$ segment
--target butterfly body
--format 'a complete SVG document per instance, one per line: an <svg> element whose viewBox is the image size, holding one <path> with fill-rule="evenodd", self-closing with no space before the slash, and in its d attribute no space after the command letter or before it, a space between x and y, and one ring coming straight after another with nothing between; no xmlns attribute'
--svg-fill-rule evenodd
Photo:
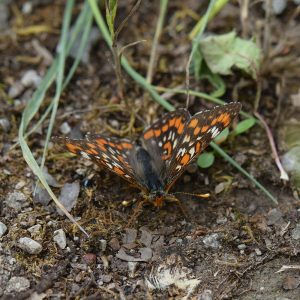
<svg viewBox="0 0 300 300"><path fill-rule="evenodd" d="M190 163L196 159L199 155L214 138L225 129L238 114L241 108L241 103L230 103L223 106L218 106L211 110L203 110L191 117L189 113L186 109L179 109L168 113L145 129L142 135L137 143L126 139L108 138L100 135L87 135L85 139L77 140L66 138L58 138L70 152L81 155L110 170L139 188L155 206L161 206L168 194L169 190Z"/></svg>

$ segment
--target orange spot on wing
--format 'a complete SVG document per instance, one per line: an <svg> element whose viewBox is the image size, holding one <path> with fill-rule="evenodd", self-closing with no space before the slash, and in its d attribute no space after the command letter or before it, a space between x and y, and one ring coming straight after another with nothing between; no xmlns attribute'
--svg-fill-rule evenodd
<svg viewBox="0 0 300 300"><path fill-rule="evenodd" d="M182 117L181 119L181 117L177 118L176 117L175 123L176 124L174 124L176 128L178 128L181 122Z"/></svg>
<svg viewBox="0 0 300 300"><path fill-rule="evenodd" d="M118 160L125 164L126 163L124 159L121 155L118 155L117 158Z"/></svg>
<svg viewBox="0 0 300 300"><path fill-rule="evenodd" d="M181 123L178 128L177 132L179 133L177 134L181 134L182 133L184 128L184 124Z"/></svg>
<svg viewBox="0 0 300 300"><path fill-rule="evenodd" d="M193 134L196 136L197 135L198 135L201 129L200 127L196 127Z"/></svg>
<svg viewBox="0 0 300 300"><path fill-rule="evenodd" d="M146 140L152 138L154 136L154 132L151 128L151 130L148 130L148 131L144 133L144 139Z"/></svg>
<svg viewBox="0 0 300 300"><path fill-rule="evenodd" d="M187 152L182 158L180 162L182 165L186 165L189 161L190 160L190 156Z"/></svg>
<svg viewBox="0 0 300 300"><path fill-rule="evenodd" d="M196 153L199 153L201 150L201 144L202 143L198 142L196 144Z"/></svg>
<svg viewBox="0 0 300 300"><path fill-rule="evenodd" d="M166 132L168 130L169 126L167 124L162 127L162 132Z"/></svg>
<svg viewBox="0 0 300 300"><path fill-rule="evenodd" d="M104 145L106 144L106 141L104 139L98 138L100 139L96 139L96 142L98 146L102 151L106 152L107 151Z"/></svg>
<svg viewBox="0 0 300 300"><path fill-rule="evenodd" d="M172 150L172 145L170 141L169 141L163 145L163 149L167 150L168 155L171 154Z"/></svg>
<svg viewBox="0 0 300 300"><path fill-rule="evenodd" d="M93 155L97 155L98 153L96 150L92 149L88 149L84 151L87 153Z"/></svg>
<svg viewBox="0 0 300 300"><path fill-rule="evenodd" d="M225 114L222 120L223 123L226 128L230 123L231 121L230 115L229 114Z"/></svg>
<svg viewBox="0 0 300 300"><path fill-rule="evenodd" d="M160 136L161 134L161 130L159 129L155 130L154 129L154 133L156 137Z"/></svg>
<svg viewBox="0 0 300 300"><path fill-rule="evenodd" d="M195 128L196 127L198 123L198 119L193 119L190 123L188 127L191 128Z"/></svg>
<svg viewBox="0 0 300 300"><path fill-rule="evenodd" d="M176 119L177 118L173 118L169 120L169 126L172 127L174 126Z"/></svg>
<svg viewBox="0 0 300 300"><path fill-rule="evenodd" d="M72 144L70 143L66 143L66 146L70 152L77 154L79 152L77 151L82 151L83 149L81 146Z"/></svg>
<svg viewBox="0 0 300 300"><path fill-rule="evenodd" d="M201 129L201 133L207 132L207 131L209 128L209 126L203 126Z"/></svg>
<svg viewBox="0 0 300 300"><path fill-rule="evenodd" d="M123 170L117 167L114 167L113 170L115 172L120 175L121 175L125 174Z"/></svg>
<svg viewBox="0 0 300 300"><path fill-rule="evenodd" d="M96 147L95 145L91 143L87 143L87 147L88 146L93 149L97 148Z"/></svg>
<svg viewBox="0 0 300 300"><path fill-rule="evenodd" d="M218 121L218 118L216 118L212 120L211 125L215 125Z"/></svg>
<svg viewBox="0 0 300 300"><path fill-rule="evenodd" d="M133 147L132 144L124 142L124 143L121 144L123 148L127 149L131 149Z"/></svg>

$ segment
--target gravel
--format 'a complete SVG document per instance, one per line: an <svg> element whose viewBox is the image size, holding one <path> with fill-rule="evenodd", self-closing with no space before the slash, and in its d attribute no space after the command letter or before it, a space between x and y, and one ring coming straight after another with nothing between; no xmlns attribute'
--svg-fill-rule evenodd
<svg viewBox="0 0 300 300"><path fill-rule="evenodd" d="M80 189L79 183L80 182L76 181L72 183L66 183L61 190L61 192L59 198L60 201L69 213L76 204ZM64 214L57 206L57 210L60 215L64 215Z"/></svg>
<svg viewBox="0 0 300 300"><path fill-rule="evenodd" d="M65 232L61 229L54 231L54 235L53 239L56 243L61 249L65 249L65 248L67 244L66 236Z"/></svg>
<svg viewBox="0 0 300 300"><path fill-rule="evenodd" d="M7 226L2 222L0 222L0 237L1 237L5 234L7 230Z"/></svg>
<svg viewBox="0 0 300 300"><path fill-rule="evenodd" d="M22 208L26 206L27 206L27 198L23 193L19 191L14 191L16 192L9 193L6 198L5 203L6 201L6 206L13 210L17 212L21 211Z"/></svg>
<svg viewBox="0 0 300 300"><path fill-rule="evenodd" d="M18 293L27 290L29 287L30 289L30 283L28 279L24 277L19 277L13 276L9 281L6 287L6 292L7 294L12 293Z"/></svg>
<svg viewBox="0 0 300 300"><path fill-rule="evenodd" d="M18 244L17 244L19 248L26 252L30 254L39 254L42 250L42 245L34 240L30 238L27 237L23 237L18 240Z"/></svg>
<svg viewBox="0 0 300 300"><path fill-rule="evenodd" d="M218 233L213 233L213 234L205 236L203 239L203 241L205 248L219 249L221 246L218 240L220 237Z"/></svg>

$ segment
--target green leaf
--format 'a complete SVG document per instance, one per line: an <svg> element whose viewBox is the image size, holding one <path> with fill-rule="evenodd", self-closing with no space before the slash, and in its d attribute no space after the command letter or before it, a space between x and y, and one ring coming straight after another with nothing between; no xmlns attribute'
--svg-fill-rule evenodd
<svg viewBox="0 0 300 300"><path fill-rule="evenodd" d="M214 36L209 36L201 40L199 45L205 61L212 72L223 75L230 75L232 67L235 67L240 69L251 75L256 80L261 60L261 50L252 40L245 40L238 37L234 31L226 34Z"/></svg>
<svg viewBox="0 0 300 300"><path fill-rule="evenodd" d="M255 118L248 118L238 123L236 127L233 132L235 136L245 132L251 128L252 127L253 127L256 122Z"/></svg>
<svg viewBox="0 0 300 300"><path fill-rule="evenodd" d="M112 37L113 39L115 31L114 28L115 19L117 10L118 2L117 0L108 0L110 1L106 1L106 18L109 30Z"/></svg>
<svg viewBox="0 0 300 300"><path fill-rule="evenodd" d="M227 128L225 128L214 140L215 143L220 144L226 140L229 134L229 129Z"/></svg>
<svg viewBox="0 0 300 300"><path fill-rule="evenodd" d="M212 152L204 152L198 157L197 162L198 166L202 168L208 168L213 165L215 158L214 153Z"/></svg>

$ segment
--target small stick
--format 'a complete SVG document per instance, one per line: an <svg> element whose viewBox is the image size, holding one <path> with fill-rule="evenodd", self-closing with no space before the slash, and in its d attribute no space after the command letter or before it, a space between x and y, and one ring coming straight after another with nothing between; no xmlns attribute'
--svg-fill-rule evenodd
<svg viewBox="0 0 300 300"><path fill-rule="evenodd" d="M275 162L280 172L280 179L284 180L285 181L289 181L289 177L282 165L279 157L278 154L273 136L271 131L268 125L261 115L257 112L254 113L254 114L261 122L264 126L268 137L272 152L274 156L275 160Z"/></svg>

